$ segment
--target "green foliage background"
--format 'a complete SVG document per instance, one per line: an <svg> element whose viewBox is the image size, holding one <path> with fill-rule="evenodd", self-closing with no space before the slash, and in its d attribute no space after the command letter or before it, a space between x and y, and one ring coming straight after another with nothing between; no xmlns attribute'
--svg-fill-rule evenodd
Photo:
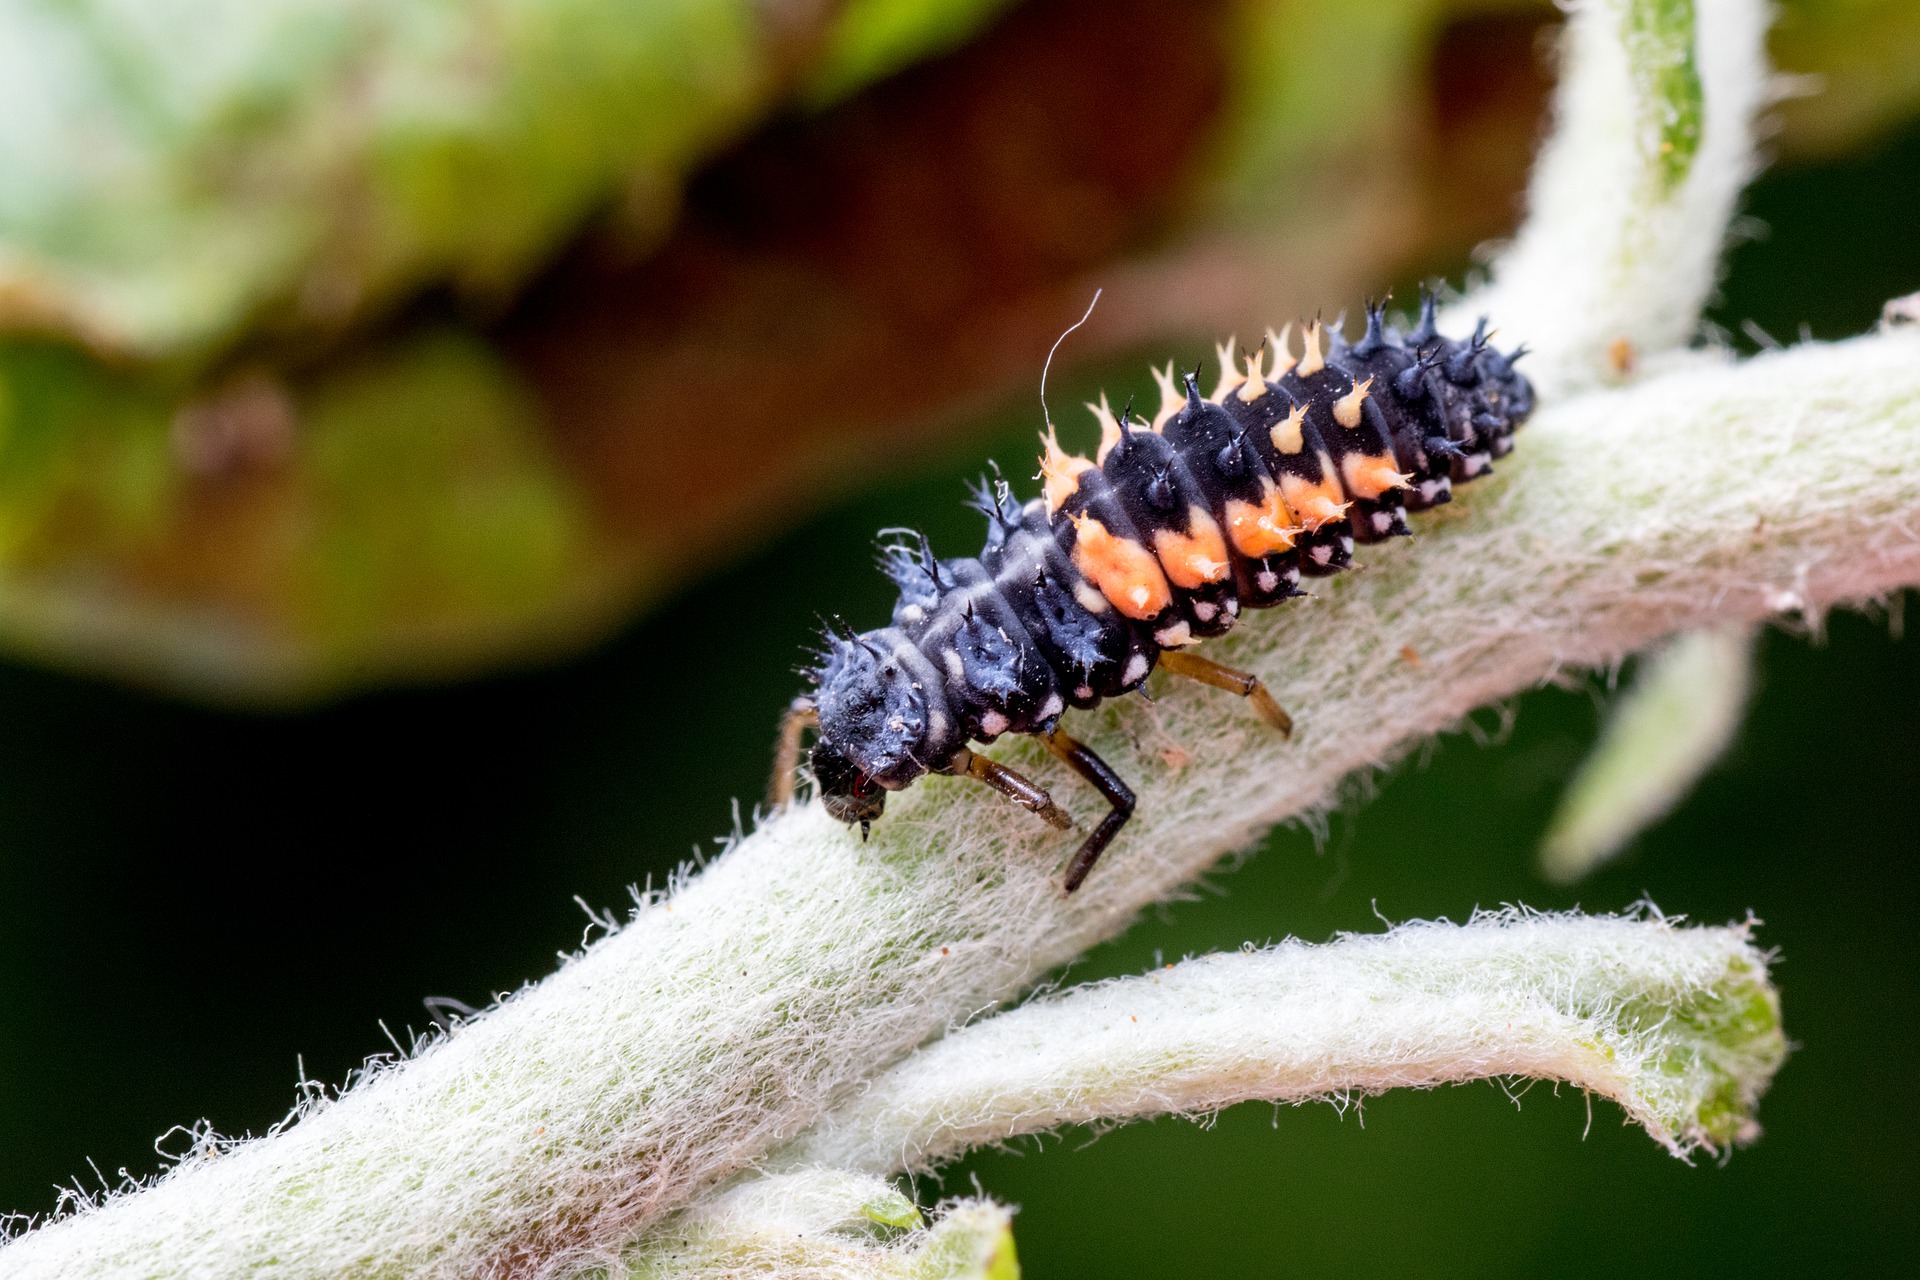
<svg viewBox="0 0 1920 1280"><path fill-rule="evenodd" d="M0 675L0 1209L45 1212L59 1180L154 1168L153 1136L203 1115L222 1131L263 1130L290 1105L297 1070L330 1081L425 1019L419 998L439 993L474 1002L546 972L586 925L570 895L606 906L730 828L729 799L759 794L774 717L796 684L789 671L819 609L867 620L887 603L869 551L876 527L921 522L947 552L978 537L959 485L990 454L1024 474L1035 412L1010 405L997 436L923 475L898 475L677 601L600 651L564 667L438 691L383 694L299 717L259 718L193 710L15 666ZM1027 1275L1768 1275L1913 1273L1920 1259L1911 1225L1920 1136L1908 1084L1920 1044L1920 978L1908 930L1920 901L1913 865L1920 822L1920 661L1884 620L1842 615L1816 640L1769 634L1753 718L1729 760L1623 863L1576 891L1555 890L1532 871L1533 842L1596 727L1604 682L1531 694L1431 748L1377 780L1315 834L1286 829L1212 890L1156 914L1078 967L1076 978L1138 970L1157 958L1294 934L1309 937L1509 902L1612 910L1648 895L1664 909L1715 922L1755 910L1784 957L1777 972L1796 1051L1761 1111L1768 1135L1723 1168L1682 1166L1578 1093L1534 1088L1518 1108L1489 1086L1377 1099L1360 1110L1236 1108L1209 1129L1169 1122L978 1155L924 1195L980 1184L1024 1207L1017 1228ZM1864 161L1771 174L1749 203L1773 233L1738 250L1718 319L1834 338L1870 325L1884 296L1920 287L1912 214L1920 187L1920 130ZM1145 380L1134 364L1103 379L1122 393ZM1099 379L1058 390L1069 405Z"/></svg>

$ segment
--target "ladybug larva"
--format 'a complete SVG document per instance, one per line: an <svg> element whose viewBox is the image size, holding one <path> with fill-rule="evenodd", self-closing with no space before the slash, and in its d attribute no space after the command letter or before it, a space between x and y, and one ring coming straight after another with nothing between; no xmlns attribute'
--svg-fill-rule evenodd
<svg viewBox="0 0 1920 1280"><path fill-rule="evenodd" d="M1289 734L1291 721L1257 678L1193 654L1189 646L1230 629L1242 608L1267 608L1299 593L1300 577L1331 575L1350 564L1353 545L1407 534L1406 513L1449 501L1452 487L1488 473L1534 405L1531 385L1511 367L1525 349L1504 355L1489 345L1485 319L1464 342L1439 335L1430 294L1412 331L1402 333L1369 304L1365 336L1352 345L1317 322L1304 328L1302 355L1291 354L1291 326L1236 363L1230 342L1219 347L1220 380L1203 398L1194 375L1155 370L1163 402L1150 422L1092 404L1102 435L1094 460L1065 453L1049 420L1041 463L1042 496L1021 505L1000 480L978 486L973 501L989 523L978 557L937 560L923 537L882 546L882 567L901 592L888 627L826 636L811 695L795 700L782 729L771 800L791 799L804 731L815 728L811 770L828 813L865 831L884 809L885 797L930 772L972 777L1062 830L1074 824L1043 787L969 747L1009 733L1034 735L1109 802L1110 810L1066 865L1064 890L1075 890L1133 811L1134 794L1102 759L1059 727L1064 712L1138 689L1155 667L1241 695L1272 728Z"/></svg>

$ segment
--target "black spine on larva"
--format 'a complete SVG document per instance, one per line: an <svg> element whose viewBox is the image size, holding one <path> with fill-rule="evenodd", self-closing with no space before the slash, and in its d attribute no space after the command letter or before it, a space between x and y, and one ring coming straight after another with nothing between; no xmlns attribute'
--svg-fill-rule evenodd
<svg viewBox="0 0 1920 1280"><path fill-rule="evenodd" d="M1329 442L1324 437L1309 404L1272 379L1256 383L1244 383L1224 396L1221 403L1244 431L1246 440L1271 474L1275 475L1291 505L1296 494L1338 486L1337 462ZM1350 521L1342 515L1319 519L1303 511L1304 526L1296 541L1300 571L1310 576L1325 576L1339 571L1351 563L1353 534Z"/></svg>
<svg viewBox="0 0 1920 1280"><path fill-rule="evenodd" d="M1194 472L1208 465L1199 458L1191 468L1184 452L1162 434L1126 428L1104 458L1099 473L1141 544L1152 551L1163 538L1204 539L1210 528L1218 538L1218 517ZM1172 598L1171 621L1154 623L1156 643L1179 644L1187 637L1219 636L1232 625L1238 606L1233 594L1229 560L1222 555L1217 576L1183 575L1163 565Z"/></svg>
<svg viewBox="0 0 1920 1280"><path fill-rule="evenodd" d="M1268 467L1251 436L1250 425L1235 418L1225 407L1201 398L1193 375L1186 378L1187 405L1162 428L1166 440L1184 456L1196 460L1192 470L1232 548L1236 509L1242 514L1252 511L1254 520L1269 507L1280 483ZM1266 608L1299 593L1300 553L1296 548L1275 549L1257 558L1237 552L1231 556L1234 594L1229 602L1233 616L1242 608Z"/></svg>
<svg viewBox="0 0 1920 1280"><path fill-rule="evenodd" d="M1266 608L1298 593L1299 578L1335 573L1349 562L1353 544L1407 534L1406 514L1449 501L1453 487L1487 474L1533 406L1533 390L1506 355L1491 348L1485 322L1464 342L1439 335L1430 296L1412 330L1401 332L1370 304L1364 336L1352 345L1312 327L1300 362L1273 352L1273 375L1253 380L1227 375L1211 400L1187 376L1184 406L1169 398L1157 428L1113 420L1098 465L1072 459L1052 500L1019 503L997 478L974 492L989 529L979 557L938 561L920 536L906 533L882 548L881 565L900 590L890 626L861 634L831 634L814 675L820 728L813 761L824 792L868 795L875 786L894 791L952 763L969 741L1052 730L1067 706L1087 707L1140 686L1164 649L1226 631L1243 608ZM1127 552L1140 573L1110 575L1104 595L1078 541L1094 534Z"/></svg>

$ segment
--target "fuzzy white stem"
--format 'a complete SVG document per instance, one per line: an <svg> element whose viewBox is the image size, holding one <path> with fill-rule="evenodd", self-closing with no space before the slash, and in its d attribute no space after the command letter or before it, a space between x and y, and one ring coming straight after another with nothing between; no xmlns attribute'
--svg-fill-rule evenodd
<svg viewBox="0 0 1920 1280"><path fill-rule="evenodd" d="M1262 952L1216 955L1038 1000L951 1034L902 1061L768 1164L787 1171L749 1178L644 1234L621 1254L628 1280L706 1280L758 1274L859 1279L1010 1274L1013 1254L1005 1211L977 1202L949 1212L935 1229L891 1235L881 1227L920 1228L912 1203L877 1175L927 1170L970 1149L1066 1125L1207 1112L1250 1099L1295 1103L1502 1077L1565 1081L1613 1099L1679 1157L1754 1137L1753 1108L1785 1055L1776 994L1746 928L1680 928L1661 918L1547 916L1511 909L1458 925L1422 922L1317 947L1293 942Z"/></svg>
<svg viewBox="0 0 1920 1280"><path fill-rule="evenodd" d="M1211 1111L1252 1099L1292 1103L1507 1076L1564 1081L1613 1099L1676 1156L1754 1136L1751 1108L1785 1055L1775 996L1745 928L1678 928L1660 919L1537 915L1509 910L1460 925L1421 922L1316 947L1292 941L1266 951L1209 956L1033 1002L947 1036L889 1071L792 1149L791 1162L887 1172L928 1170L973 1148L1066 1125Z"/></svg>
<svg viewBox="0 0 1920 1280"><path fill-rule="evenodd" d="M1285 817L1328 803L1347 773L1384 762L1478 707L1575 668L1612 662L1677 629L1826 608L1920 582L1920 331L1903 330L1674 373L1543 409L1498 478L1469 488L1412 540L1372 550L1366 570L1320 585L1312 602L1252 618L1208 652L1263 676L1300 725L1291 743L1271 734L1234 698L1192 685L1167 685L1154 705L1128 699L1071 722L1138 790L1140 813L1078 895L1063 897L1054 874L1075 843L961 780L930 779L897 798L867 845L811 804L768 822L709 869L549 979L273 1138L181 1168L159 1185L0 1249L0 1276L467 1276L537 1272L594 1259L817 1121L841 1094L947 1027L1007 999ZM1096 802L1029 742L1007 750L1087 822Z"/></svg>
<svg viewBox="0 0 1920 1280"><path fill-rule="evenodd" d="M1765 45L1769 7L1754 0L1583 0L1568 23L1555 109L1555 130L1533 169L1527 224L1492 267L1492 283L1449 310L1450 323L1465 328L1480 314L1490 315L1508 340L1523 339L1534 351L1527 368L1544 398L1625 378L1642 361L1690 341L1717 274L1728 221L1745 183L1756 173L1755 119L1771 95Z"/></svg>
<svg viewBox="0 0 1920 1280"><path fill-rule="evenodd" d="M1751 626L1732 624L1683 635L1644 661L1639 676L1616 704L1598 743L1567 789L1543 842L1540 865L1549 878L1564 884L1578 880L1611 858L1641 832L1670 812L1726 750L1739 726L1751 686L1755 636Z"/></svg>
<svg viewBox="0 0 1920 1280"><path fill-rule="evenodd" d="M1755 118L1770 96L1764 39L1769 13L1757 0L1586 0L1568 24L1556 104L1557 128L1533 174L1529 223L1493 269L1493 284L1450 310L1456 323L1483 312L1534 348L1530 370L1547 398L1601 382L1622 382L1651 360L1655 366L1692 337L1717 274L1728 219L1743 185L1757 169ZM1542 856L1549 875L1567 882L1606 859L1674 806L1732 739L1751 678L1751 637L1738 627L1678 640L1620 701L1604 740L1563 802Z"/></svg>

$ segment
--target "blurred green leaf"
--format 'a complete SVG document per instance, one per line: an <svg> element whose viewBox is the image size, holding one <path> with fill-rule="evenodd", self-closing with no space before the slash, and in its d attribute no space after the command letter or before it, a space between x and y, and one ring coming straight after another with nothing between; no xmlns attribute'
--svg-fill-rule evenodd
<svg viewBox="0 0 1920 1280"><path fill-rule="evenodd" d="M371 8L303 0L89 0L71 5L0 4L0 326L0 616L6 642L73 665L101 666L202 694L219 666L224 697L281 702L406 673L442 675L593 634L684 571L676 548L619 542L620 511L587 511L585 493L604 494L590 454L559 455L525 388L475 320L460 363L434 358L456 322L369 324L443 285L482 314L510 298L592 226L631 260L662 243L689 172L790 99L821 107L920 59L963 46L1009 11L1009 0L853 0L840 8L727 0L398 0ZM1521 25L1554 15L1543 0L1230 0L1217 11L1225 98L1156 253L1229 252L1262 292L1301 257L1340 261L1341 279L1386 277L1498 231L1481 220L1419 228L1435 91L1448 25L1519 14ZM1839 146L1920 103L1920 9L1906 0L1787 0L1774 45L1787 68L1821 75L1824 91L1784 109L1814 146ZM248 375L289 381L310 441L242 487L197 473L180 452L177 424ZM1658 61L1655 98L1672 181L1698 135L1697 81L1684 57ZM1632 0L1628 10L1658 49L1682 49L1693 0ZM848 442L825 438L773 480L786 508L804 508L825 453ZM1238 304L1178 298L1142 332ZM448 435L443 413L484 403L472 437ZM485 485L461 470L469 445L493 468ZM907 404L875 433L948 405ZM394 496L403 474L426 497L410 505Z"/></svg>
<svg viewBox="0 0 1920 1280"><path fill-rule="evenodd" d="M486 297L514 284L622 185L641 220L662 226L685 166L742 125L773 90L767 35L748 0L492 0L480 5L403 0L368 8L307 0L172 0L168 2L0 7L0 289L0 323L59 326L98 347L153 357L202 357L253 323L331 328L437 278Z"/></svg>
<svg viewBox="0 0 1920 1280"><path fill-rule="evenodd" d="M952 48L966 40L1007 7L1013 0L850 0L843 7L810 78L805 96L816 107L840 99L860 86L889 75L926 56Z"/></svg>

